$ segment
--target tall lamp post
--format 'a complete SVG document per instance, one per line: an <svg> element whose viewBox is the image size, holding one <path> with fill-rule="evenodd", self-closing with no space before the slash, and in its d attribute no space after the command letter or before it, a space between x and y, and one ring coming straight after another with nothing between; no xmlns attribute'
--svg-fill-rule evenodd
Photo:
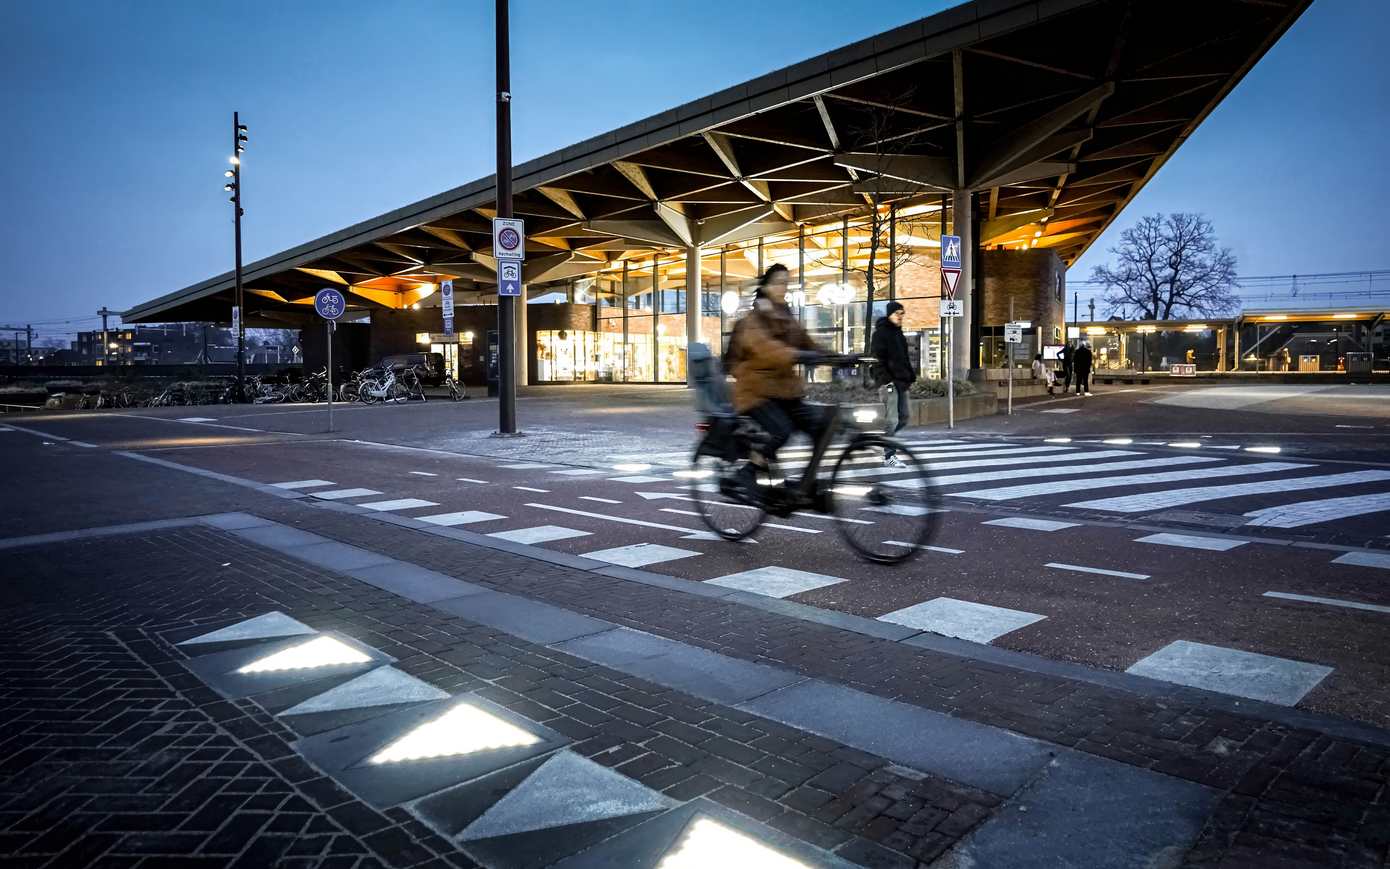
<svg viewBox="0 0 1390 869"><path fill-rule="evenodd" d="M245 402L245 317L242 270L241 218L244 213L241 203L240 153L244 152L247 139L247 126L239 122L239 113L233 112L233 153L230 158L231 168L223 173L229 180L223 189L232 194L229 198L234 210L235 266L235 294L237 345L237 400Z"/></svg>

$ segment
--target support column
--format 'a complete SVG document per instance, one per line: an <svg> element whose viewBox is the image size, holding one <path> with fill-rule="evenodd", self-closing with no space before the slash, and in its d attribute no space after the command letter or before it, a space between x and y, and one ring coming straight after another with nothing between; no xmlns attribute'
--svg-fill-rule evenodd
<svg viewBox="0 0 1390 869"><path fill-rule="evenodd" d="M973 285L974 277L972 219L973 212L972 193L968 190L954 190L952 196L952 213L953 233L962 239L961 273L955 297L963 302L964 315L953 322L953 373L956 378L965 379L976 366L977 353L972 345L971 336L976 330L971 325L978 322L980 313L975 308L976 295Z"/></svg>
<svg viewBox="0 0 1390 869"><path fill-rule="evenodd" d="M695 245L686 246L686 280L685 287L686 331L687 345L703 342L702 329L702 281L700 247ZM687 382L692 385L689 359L687 354Z"/></svg>
<svg viewBox="0 0 1390 869"><path fill-rule="evenodd" d="M522 283L520 291L522 295L506 302L515 305L515 312L513 320L515 335L515 380L517 388L529 385L529 376L528 351L529 341L527 319L527 304L528 284Z"/></svg>

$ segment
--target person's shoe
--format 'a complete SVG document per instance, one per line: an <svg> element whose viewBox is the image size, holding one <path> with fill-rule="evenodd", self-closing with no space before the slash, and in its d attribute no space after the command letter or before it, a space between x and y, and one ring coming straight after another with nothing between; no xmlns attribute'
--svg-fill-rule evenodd
<svg viewBox="0 0 1390 869"><path fill-rule="evenodd" d="M908 466L895 455L885 456L883 464L886 467L900 469L904 469Z"/></svg>

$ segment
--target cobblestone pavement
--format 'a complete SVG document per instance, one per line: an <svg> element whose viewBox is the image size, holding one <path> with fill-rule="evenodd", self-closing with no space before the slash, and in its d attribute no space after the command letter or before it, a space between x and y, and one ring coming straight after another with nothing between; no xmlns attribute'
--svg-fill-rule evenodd
<svg viewBox="0 0 1390 869"><path fill-rule="evenodd" d="M27 549L8 554L0 720L6 737L0 745L0 850L7 866L161 866L192 855L212 866L472 866L472 860L400 808L374 810L302 760L290 746L296 735L252 701L228 702L187 672L168 636L278 609L320 630L337 630L397 659L396 667L449 692L474 692L568 737L574 751L682 802L703 796L800 839L866 865L908 865L937 856L991 813L999 796L910 770L894 771L879 757L538 647L201 527Z"/></svg>

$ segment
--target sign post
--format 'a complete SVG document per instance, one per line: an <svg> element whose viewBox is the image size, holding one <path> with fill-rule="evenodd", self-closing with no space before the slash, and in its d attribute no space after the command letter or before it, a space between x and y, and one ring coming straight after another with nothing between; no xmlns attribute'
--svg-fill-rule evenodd
<svg viewBox="0 0 1390 869"><path fill-rule="evenodd" d="M337 319L345 313L346 301L342 293L334 288L324 288L316 293L314 303L316 311L325 320L326 328L327 360L326 370L327 382L327 398L328 432L333 433L333 378L332 341Z"/></svg>
<svg viewBox="0 0 1390 869"><path fill-rule="evenodd" d="M954 377L953 366L955 331L951 319L963 316L963 302L955 300L955 294L961 274L961 237L957 235L946 235L941 236L942 316L947 319L948 338L947 355L948 429L954 429ZM944 216L941 228L945 228Z"/></svg>
<svg viewBox="0 0 1390 869"><path fill-rule="evenodd" d="M498 216L492 220L494 255L497 267L499 314L505 306L508 315L501 319L499 381L500 434L516 434L515 414L516 366L525 363L524 357L518 361L516 357L517 341L512 333L518 319L512 305L525 303L522 293L522 265L525 255L525 229L523 219Z"/></svg>
<svg viewBox="0 0 1390 869"><path fill-rule="evenodd" d="M441 299L441 308L443 320L443 331L448 336L454 336L454 289L452 280L443 280L440 285Z"/></svg>
<svg viewBox="0 0 1390 869"><path fill-rule="evenodd" d="M1012 414L1013 383L1015 360L1015 347L1022 343L1024 324L1020 322L1010 322L1005 325L1005 341L1008 348L1008 366L1009 370L1008 385L1008 415Z"/></svg>

